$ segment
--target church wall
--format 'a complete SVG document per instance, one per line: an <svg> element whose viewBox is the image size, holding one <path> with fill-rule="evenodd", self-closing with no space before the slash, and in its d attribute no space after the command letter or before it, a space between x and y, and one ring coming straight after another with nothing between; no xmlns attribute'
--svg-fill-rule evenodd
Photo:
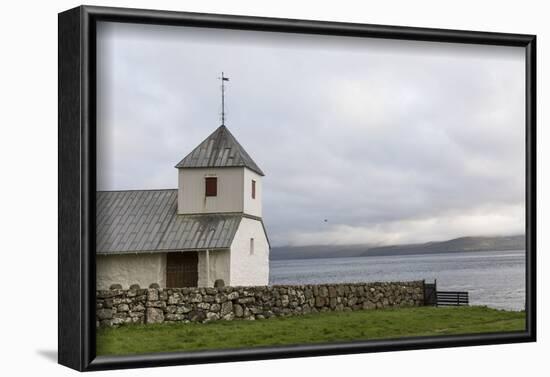
<svg viewBox="0 0 550 377"><path fill-rule="evenodd" d="M263 285L267 285L269 281L269 245L261 222L250 218L243 218L231 246L230 281L229 285L236 286ZM250 253L250 239L254 237L254 251L252 255Z"/></svg>
<svg viewBox="0 0 550 377"><path fill-rule="evenodd" d="M178 214L184 214L210 213L231 212L243 212L243 168L237 167L235 168L208 168L178 169ZM217 197L205 197L205 177L218 177Z"/></svg>
<svg viewBox="0 0 550 377"><path fill-rule="evenodd" d="M263 192L262 183L262 176L249 169L245 168L244 171L244 213L259 217L262 217L262 196ZM256 192L255 199L252 199L252 180L256 180Z"/></svg>
<svg viewBox="0 0 550 377"><path fill-rule="evenodd" d="M97 289L109 289L112 284L121 284L123 289L127 289L133 284L138 284L143 288L148 288L150 284L157 283L161 287L165 287L166 283L166 253L152 253L150 254L134 254L112 255L100 255L96 256L96 282Z"/></svg>
<svg viewBox="0 0 550 377"><path fill-rule="evenodd" d="M206 251L200 251L198 254L198 287L214 287L214 282L218 279L222 279L225 284L229 284L230 278L230 254L229 250L215 250L209 252L209 262L210 270L209 279L207 279L208 274L206 270L207 266L206 259Z"/></svg>

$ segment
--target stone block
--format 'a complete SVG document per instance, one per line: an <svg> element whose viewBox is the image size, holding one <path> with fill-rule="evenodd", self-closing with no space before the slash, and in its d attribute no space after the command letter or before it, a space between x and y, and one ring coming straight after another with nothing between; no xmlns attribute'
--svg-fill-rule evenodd
<svg viewBox="0 0 550 377"><path fill-rule="evenodd" d="M183 297L181 293L177 292L175 292L168 296L168 305L172 305L179 304L182 300Z"/></svg>
<svg viewBox="0 0 550 377"><path fill-rule="evenodd" d="M193 303L198 303L202 302L202 295L199 293L191 293L189 296L189 301Z"/></svg>
<svg viewBox="0 0 550 377"><path fill-rule="evenodd" d="M214 303L210 305L210 309L208 309L212 312L219 312L221 308L221 305L217 303Z"/></svg>
<svg viewBox="0 0 550 377"><path fill-rule="evenodd" d="M150 288L152 289L148 289L147 296L147 300L150 301L155 301L159 300L158 289Z"/></svg>
<svg viewBox="0 0 550 377"><path fill-rule="evenodd" d="M129 307L128 304L122 304L117 307L117 312L127 312L129 311Z"/></svg>
<svg viewBox="0 0 550 377"><path fill-rule="evenodd" d="M211 306L209 303L201 302L200 302L195 306L199 309L205 310L209 310Z"/></svg>
<svg viewBox="0 0 550 377"><path fill-rule="evenodd" d="M205 322L216 321L220 319L219 313L209 312L206 314L206 318Z"/></svg>
<svg viewBox="0 0 550 377"><path fill-rule="evenodd" d="M241 305L237 304L233 305L233 311L236 317L240 318L243 317L244 313L243 307Z"/></svg>
<svg viewBox="0 0 550 377"><path fill-rule="evenodd" d="M228 314L233 312L233 305L231 301L226 301L221 304L220 313L222 316L226 316Z"/></svg>
<svg viewBox="0 0 550 377"><path fill-rule="evenodd" d="M241 298L240 298L236 301L240 304L247 304L256 302L254 297L243 297Z"/></svg>
<svg viewBox="0 0 550 377"><path fill-rule="evenodd" d="M235 317L236 316L232 313L229 313L225 315L222 318L223 320L230 321L234 319Z"/></svg>
<svg viewBox="0 0 550 377"><path fill-rule="evenodd" d="M160 323L164 322L164 313L162 309L160 309L152 307L148 307L146 313L146 323L151 324L156 323Z"/></svg>
<svg viewBox="0 0 550 377"><path fill-rule="evenodd" d="M206 294L207 295L203 295L203 302L206 302L211 303L215 301L215 297L214 295L210 295Z"/></svg>
<svg viewBox="0 0 550 377"><path fill-rule="evenodd" d="M176 313L181 313L185 314L190 312L193 310L193 306L189 304L185 304L178 306L178 308L176 309Z"/></svg>
<svg viewBox="0 0 550 377"><path fill-rule="evenodd" d="M96 311L97 316L100 321L103 320L111 319L113 317L113 313L112 309L107 309L103 308Z"/></svg>
<svg viewBox="0 0 550 377"><path fill-rule="evenodd" d="M236 291L234 291L227 294L227 299L230 300L234 300L239 298L239 293Z"/></svg>
<svg viewBox="0 0 550 377"><path fill-rule="evenodd" d="M165 316L165 320L168 321L182 321L185 317L184 315L180 314L168 314Z"/></svg>

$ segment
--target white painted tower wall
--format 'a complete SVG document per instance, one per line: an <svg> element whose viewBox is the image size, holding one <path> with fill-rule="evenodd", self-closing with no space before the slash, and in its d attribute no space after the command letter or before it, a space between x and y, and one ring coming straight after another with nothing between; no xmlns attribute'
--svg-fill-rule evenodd
<svg viewBox="0 0 550 377"><path fill-rule="evenodd" d="M269 281L269 244L261 221L245 217L242 220L231 246L230 263L230 286L257 286L268 285ZM254 238L254 249L252 255L250 251L250 239Z"/></svg>
<svg viewBox="0 0 550 377"><path fill-rule="evenodd" d="M233 168L184 168L178 169L178 214L230 213L237 213L241 212L258 217L262 217L262 177L248 168L240 167ZM217 177L217 197L205 197L205 181L206 177ZM252 200L252 180L256 180L256 197Z"/></svg>

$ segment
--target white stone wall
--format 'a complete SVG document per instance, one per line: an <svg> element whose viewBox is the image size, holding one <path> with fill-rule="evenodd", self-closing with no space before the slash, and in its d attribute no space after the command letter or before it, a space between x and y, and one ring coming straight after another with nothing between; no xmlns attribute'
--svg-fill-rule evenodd
<svg viewBox="0 0 550 377"><path fill-rule="evenodd" d="M104 255L96 255L96 285L98 290L107 289L113 284L121 284L123 289L128 289L131 284L139 284L141 288L148 288L151 283L157 283L161 287L165 287L166 283L166 254L162 253L148 253L144 254Z"/></svg>
<svg viewBox="0 0 550 377"><path fill-rule="evenodd" d="M210 270L209 279L206 279L208 275L206 269L207 266L206 261L206 251L199 251L198 256L198 287L214 287L214 282L218 279L222 279L226 285L229 285L230 277L230 254L229 250L214 250L209 252L209 262Z"/></svg>
<svg viewBox="0 0 550 377"><path fill-rule="evenodd" d="M178 169L178 214L185 214L210 213L231 212L243 212L243 180L244 168L235 167L237 168L208 168ZM217 197L205 197L205 177L217 177Z"/></svg>
<svg viewBox="0 0 550 377"><path fill-rule="evenodd" d="M246 168L244 170L244 213L259 217L262 217L262 196L263 192L262 187L262 176ZM256 194L254 200L252 197L252 180L256 181Z"/></svg>
<svg viewBox="0 0 550 377"><path fill-rule="evenodd" d="M257 220L248 218L243 218L231 246L230 265L230 280L229 285L234 286L268 285L269 279L269 245L261 222ZM250 239L254 237L254 253L250 255Z"/></svg>

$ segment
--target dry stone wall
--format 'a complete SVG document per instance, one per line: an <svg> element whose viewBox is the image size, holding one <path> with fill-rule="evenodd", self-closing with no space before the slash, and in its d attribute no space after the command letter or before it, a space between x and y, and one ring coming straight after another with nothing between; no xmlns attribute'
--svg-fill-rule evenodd
<svg viewBox="0 0 550 377"><path fill-rule="evenodd" d="M424 305L424 285L423 281L407 282L362 283L346 284L236 287L202 288L155 288L142 289L135 285L125 291L116 286L109 290L97 290L96 326L116 326L133 323L194 322L204 323L221 320L255 320L281 316L299 315L331 311L350 311Z"/></svg>

